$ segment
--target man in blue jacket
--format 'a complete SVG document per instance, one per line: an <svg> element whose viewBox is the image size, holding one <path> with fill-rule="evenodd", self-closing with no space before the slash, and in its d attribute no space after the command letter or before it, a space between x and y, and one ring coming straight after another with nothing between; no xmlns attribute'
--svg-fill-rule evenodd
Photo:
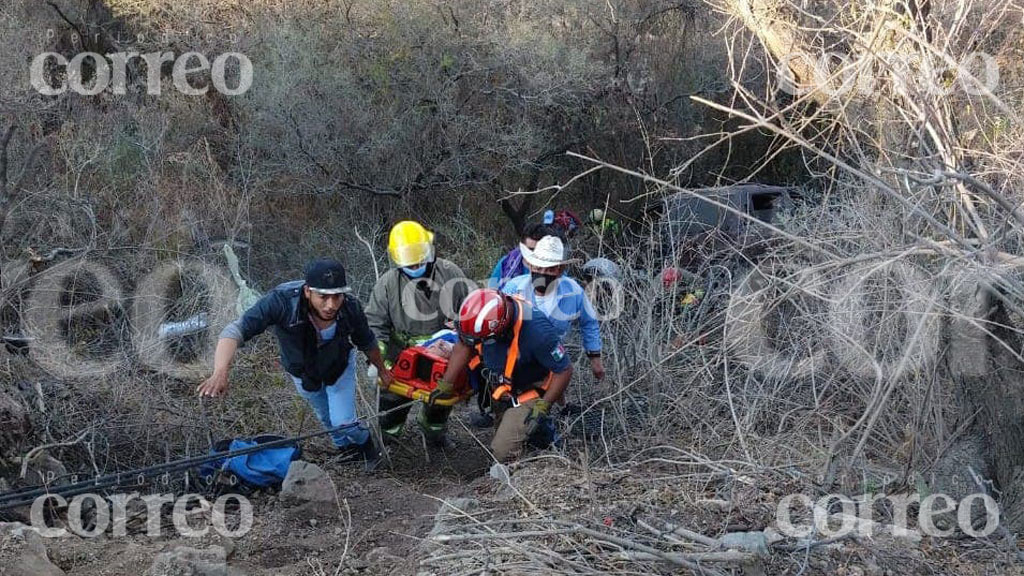
<svg viewBox="0 0 1024 576"><path fill-rule="evenodd" d="M281 364L302 397L306 399L325 429L334 429L331 434L334 444L346 455L363 455L370 470L379 462L379 452L366 425L358 421L356 413L356 347L378 368L379 377L389 384L392 377L385 365L360 303L348 287L344 268L338 261L317 259L306 266L306 279L281 284L264 296L239 319L227 326L221 333L215 354L213 375L196 389L200 396L218 397L227 394L230 367L238 347L273 326L279 344Z"/></svg>
<svg viewBox="0 0 1024 576"><path fill-rule="evenodd" d="M528 274L529 270L523 260L521 251L523 246L533 249L539 240L545 236L559 234L559 230L552 225L539 223L527 225L520 239L520 245L509 252L497 262L490 275L488 282L488 287L501 290L505 283L514 278L523 274Z"/></svg>
<svg viewBox="0 0 1024 576"><path fill-rule="evenodd" d="M582 338L583 348L589 360L592 373L597 380L603 379L605 372L601 356L602 346L599 323L596 312L589 298L580 284L564 273L569 260L568 248L559 236L545 236L532 246L521 245L520 249L529 273L513 278L506 283L502 290L507 294L520 296L546 315L561 337L565 337L573 322L578 322Z"/></svg>

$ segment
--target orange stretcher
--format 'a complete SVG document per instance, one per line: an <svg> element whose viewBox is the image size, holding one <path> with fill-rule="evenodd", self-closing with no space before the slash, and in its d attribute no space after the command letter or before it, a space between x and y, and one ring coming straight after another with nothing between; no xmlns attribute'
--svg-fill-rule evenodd
<svg viewBox="0 0 1024 576"><path fill-rule="evenodd" d="M426 402L430 394L436 387L438 380L442 379L447 368L448 359L433 354L421 346L414 346L401 351L392 368L393 383L384 388L388 391L407 398ZM455 397L437 400L435 404L439 406L452 406L470 397L473 392L469 384L468 372L463 371L455 381Z"/></svg>

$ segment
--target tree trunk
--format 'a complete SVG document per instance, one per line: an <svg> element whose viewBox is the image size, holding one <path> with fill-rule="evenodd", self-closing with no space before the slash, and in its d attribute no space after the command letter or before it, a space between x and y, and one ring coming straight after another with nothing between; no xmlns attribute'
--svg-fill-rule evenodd
<svg viewBox="0 0 1024 576"><path fill-rule="evenodd" d="M1012 532L1024 532L1024 393L1024 365L998 342L991 338L988 343L989 364L987 374L964 379L969 407L978 412L975 421L987 449L984 454L990 470L977 472L987 475L994 481L1001 494L1000 502L1003 514L1001 521ZM995 328L994 335L1015 350L1021 351L1021 338L1007 328ZM1001 307L996 312L993 326L1013 326L1008 316Z"/></svg>
<svg viewBox="0 0 1024 576"><path fill-rule="evenodd" d="M726 5L728 10L755 34L767 51L775 60L784 65L791 75L793 87L801 91L814 89L815 77L815 68L813 62L818 52L798 39L797 28L784 16L783 7L788 3L783 0L729 0ZM828 100L826 93L816 90L811 93L811 99L822 105Z"/></svg>
<svg viewBox="0 0 1024 576"><path fill-rule="evenodd" d="M500 206L505 214L511 221L516 232L516 236L520 238L523 234L526 226L526 217L532 205L533 195L524 195L518 206L513 206L511 199L504 199L500 201Z"/></svg>

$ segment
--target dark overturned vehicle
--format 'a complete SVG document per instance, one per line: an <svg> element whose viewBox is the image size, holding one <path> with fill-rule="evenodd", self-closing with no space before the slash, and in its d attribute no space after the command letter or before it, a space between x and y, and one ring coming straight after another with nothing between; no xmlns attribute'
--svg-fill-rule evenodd
<svg viewBox="0 0 1024 576"><path fill-rule="evenodd" d="M631 249L633 269L605 258L592 258L585 263L581 274L597 311L602 318L619 322L619 332L637 335L619 343L618 353L624 358L642 358L655 363L677 355L700 358L702 347L721 344L731 295L780 241L780 235L771 228L785 230L785 222L804 198L799 188L754 184L741 184L733 186L684 190L665 197L650 216L642 239L652 239L648 254ZM573 398L573 405L566 408L566 427L596 440L606 431L629 435L631 423L646 417L651 409L650 399L623 389L605 398L599 396ZM585 395L586 387L574 387L569 393ZM600 278L614 279L613 283L594 282ZM610 284L621 287L617 290L604 290ZM774 321L776 332L785 323Z"/></svg>
<svg viewBox="0 0 1024 576"><path fill-rule="evenodd" d="M783 230L787 219L804 198L800 188L751 183L723 187L705 188L678 192L663 199L657 225L660 254L663 265L660 280L665 293L660 309L673 328L673 345L680 346L695 338L701 343L719 339L730 295L780 240L777 230Z"/></svg>

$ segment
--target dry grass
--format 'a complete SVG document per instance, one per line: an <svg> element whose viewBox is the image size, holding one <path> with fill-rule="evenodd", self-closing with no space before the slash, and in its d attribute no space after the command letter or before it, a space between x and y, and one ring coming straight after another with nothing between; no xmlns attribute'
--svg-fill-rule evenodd
<svg viewBox="0 0 1024 576"><path fill-rule="evenodd" d="M635 554L640 544L682 560L695 547L649 531L678 514L683 526L713 536L731 528L761 529L773 522L779 495L944 490L963 495L979 487L959 481L983 454L960 450L984 429L973 419L979 400L964 389L979 385L978 374L989 362L986 347L1007 350L1019 363L1015 302L1020 280L1002 263L1020 253L1022 222L1012 208L1020 203L1019 84L1004 82L994 94L937 97L900 84L882 82L870 98L781 99L771 93L776 77L755 92L748 70L774 70L774 64L747 60L760 52L745 35L733 36L735 97L730 101L701 101L765 132L801 150L813 175L804 207L783 223L788 236L779 239L768 258L752 263L735 254L702 254L697 282L665 293L652 277L663 263L657 244L633 246L615 256L646 273L626 278L627 313L607 325L613 380L604 386L573 387L589 409L607 412L611 422L597 440L568 442L559 460L540 459L514 475L516 515L485 496L482 509L450 511L444 533L473 544L475 553L434 552L438 560L459 562L467 574L479 569L656 573L677 569L662 556ZM985 49L1007 66L1019 51L1018 6L938 2L928 21L931 41L904 21L886 28L885 46L899 53L937 54L957 60L970 50ZM773 569L828 574L847 564L890 566L899 573L912 568L968 573L1012 570L1014 545L985 559L976 550L986 544L969 542L933 549L925 556L880 546L842 545L773 556ZM865 40L865 35L893 14L855 4L816 5L812 14L790 5L795 33L806 47L840 46L886 70L887 52ZM702 492L728 502L728 511L714 514L719 524L704 524L686 495ZM680 296L719 279L731 294L715 302L712 289L704 307L682 306ZM639 179L654 192L679 190L675 180L593 162ZM999 320L972 305L978 283L992 295L992 306L1008 308L1014 320ZM647 419L624 430L615 420L640 398L648 405ZM749 485L761 496L750 502L728 488ZM1002 502L1014 516L1020 501L1010 496ZM738 134L729 133L707 148L722 146ZM601 528L602 517L613 519L611 529ZM1012 64L1007 77L1015 79L1019 67Z"/></svg>
<svg viewBox="0 0 1024 576"><path fill-rule="evenodd" d="M964 334L999 333L1013 354L1022 284L996 262L1020 252L1019 188L1022 134L1009 113L1020 112L1019 70L1009 68L1001 89L993 95L941 99L885 83L872 98L819 100L776 98L774 66L750 35L729 27L731 91L725 95L699 71L677 70L667 60L693 47L663 25L642 31L650 45L625 77L612 78L606 15L595 7L508 5L499 31L482 28L483 10L457 16L478 41L455 45L433 24L453 18L428 6L377 8L341 2L170 2L111 0L115 15L142 29L210 22L204 46L225 49L232 31L259 31L242 46L269 58L268 87L226 114L215 101L167 97L158 102L62 100L73 119L45 136L51 144L36 180L19 197L3 230L6 257L65 246L86 249L85 257L108 264L130 294L141 276L162 261L200 257L214 263L211 241L225 236L252 244L242 261L251 283L263 289L296 276L310 255L336 255L349 264L358 293L366 295L385 259L381 246L389 221L420 216L438 230L442 254L480 278L501 253L501 218L493 202L539 169L541 187L592 161L577 157L554 168L536 161L563 129L551 119L591 122L596 147L616 151L628 134L640 134L622 162L601 165L616 194L656 197L685 185L706 158L726 183L725 163L755 131L772 139L770 153L745 170L745 177L768 172L784 151L803 157L809 179L804 207L777 224L790 236L776 239L768 256L753 262L731 252L699 252L697 281L665 289L657 275L666 261L657 223L638 218L627 237L582 242L585 251L613 258L624 267L624 314L604 325L607 382L575 381L569 395L586 410L577 420L595 430L515 469L512 494L479 485L477 508L450 511L436 536L459 537L462 549L425 549L424 571L440 563L463 572L667 573L691 567L700 554L722 551L664 532L669 523L713 538L738 529L761 530L772 523L776 500L784 494L939 488L963 468L946 457L975 431L971 406L948 362ZM315 427L275 365L272 340L265 338L238 363L233 401L215 412L193 398L194 382L159 376L133 362L131 302L114 311L112 355L127 356L117 373L82 387L52 380L22 359L11 359L0 376L10 381L41 382L46 411L35 416L41 442L66 440L92 429L86 441L61 454L70 463L107 472L207 450L208 438ZM884 42L898 51L960 55L983 48L1008 65L1019 60L1021 42L1011 3L992 6L934 2L931 41L897 18ZM983 565L1004 573L1001 552L962 542L927 554L849 543L794 553L785 540L767 562L772 571L831 573L846 563L964 573ZM865 34L892 14L855 3L822 3L792 22L808 47L837 44L885 68L883 51L866 49ZM408 186L422 170L451 186L442 193L393 200L339 183L368 184L385 193ZM731 116L727 130L692 142L681 124L657 124L655 116L702 118ZM971 321L971 287L980 282L1006 310L1006 318ZM185 318L205 301L185 283L167 314ZM676 81L704 95L684 107L665 104ZM485 77L497 88L477 92L438 69L459 65L477 87ZM0 89L4 110L36 110L30 97ZM607 106L591 99L606 83L630 95ZM323 75L315 55L324 51L346 69ZM605 190L593 185L578 196L595 205L606 201ZM20 156L39 136L30 131L13 148ZM697 305L681 301L698 288L706 293ZM734 570L732 561L715 563L711 571ZM431 114L417 98L436 97ZM478 184L480 171L501 176ZM49 111L30 119L42 126Z"/></svg>

